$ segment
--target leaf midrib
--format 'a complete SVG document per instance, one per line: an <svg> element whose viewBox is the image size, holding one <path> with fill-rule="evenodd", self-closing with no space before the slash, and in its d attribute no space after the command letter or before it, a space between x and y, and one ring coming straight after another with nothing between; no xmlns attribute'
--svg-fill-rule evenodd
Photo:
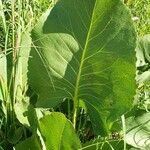
<svg viewBox="0 0 150 150"><path fill-rule="evenodd" d="M91 19L89 30L87 36L85 45L83 51L81 59L80 63L81 61L81 63L79 67L79 72L78 70L77 78L75 86L74 99L75 106L76 104L78 107L78 97L79 89L80 79L82 71L83 63L84 65L84 60L87 48L88 44L88 39L89 39L92 27L92 23L94 15L95 9L97 2L97 0L95 0L95 4L94 5L92 14Z"/></svg>

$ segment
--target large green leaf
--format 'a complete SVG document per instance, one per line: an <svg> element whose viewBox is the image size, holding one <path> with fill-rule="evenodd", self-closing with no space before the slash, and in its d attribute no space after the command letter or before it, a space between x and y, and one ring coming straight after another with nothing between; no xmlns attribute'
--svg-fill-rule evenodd
<svg viewBox="0 0 150 150"><path fill-rule="evenodd" d="M75 107L78 107L78 100L81 99L85 102L92 121L94 125L93 126L97 134L101 134L99 127L103 121L104 127L109 117L109 122L117 118L131 107L133 97L135 93L135 54L134 50L135 46L135 33L130 16L129 12L121 0L59 0L52 10L46 12L41 18L39 22L34 29L32 33L33 47L30 54L32 57L29 62L29 79L30 83L39 96L37 107L53 107L62 102L64 98L73 99ZM102 121L99 119L103 117Z"/></svg>
<svg viewBox="0 0 150 150"><path fill-rule="evenodd" d="M144 113L143 115L143 113L139 115L139 113L137 113L131 117L127 118L126 122L127 130L126 139L127 143L137 148L139 148L143 150L149 150L150 148L150 113Z"/></svg>
<svg viewBox="0 0 150 150"><path fill-rule="evenodd" d="M24 31L24 32L21 38L22 38L19 52L18 65L20 68L22 74L21 78L22 76L22 83L23 89L25 85L26 87L27 81L27 77L28 67L28 63L29 55L31 48L31 41L32 43L30 35L30 29L26 30L28 31Z"/></svg>
<svg viewBox="0 0 150 150"><path fill-rule="evenodd" d="M31 39L29 31L28 32L29 28L26 32L25 30L21 37L21 41L20 48L18 52L18 57L16 65L15 80L15 85L13 90L14 90L16 100L14 105L15 109L14 108L16 115L17 119L23 124L29 125L28 118L27 120L27 115L25 115L28 109L29 105L29 98L25 96L25 94L27 90L27 81L28 63L29 55L31 47Z"/></svg>
<svg viewBox="0 0 150 150"><path fill-rule="evenodd" d="M45 144L48 150L76 150L80 148L80 142L78 138L75 133L74 129L70 121L68 121L66 117L63 114L54 112L54 113L44 116L41 120L40 118L39 124L42 136L44 137Z"/></svg>

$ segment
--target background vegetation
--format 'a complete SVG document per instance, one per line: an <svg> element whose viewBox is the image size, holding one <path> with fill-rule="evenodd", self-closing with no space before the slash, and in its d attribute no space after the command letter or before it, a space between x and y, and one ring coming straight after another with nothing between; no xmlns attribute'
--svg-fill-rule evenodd
<svg viewBox="0 0 150 150"><path fill-rule="evenodd" d="M131 12L133 16L134 17L138 17L135 21L135 25L139 36L144 36L142 35L149 34L150 32L150 1L148 0L129 0L127 5L128 5L131 10Z"/></svg>

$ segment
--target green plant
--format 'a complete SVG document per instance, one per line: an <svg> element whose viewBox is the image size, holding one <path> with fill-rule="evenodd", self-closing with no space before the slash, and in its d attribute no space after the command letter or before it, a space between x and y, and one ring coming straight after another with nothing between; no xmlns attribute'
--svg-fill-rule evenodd
<svg viewBox="0 0 150 150"><path fill-rule="evenodd" d="M131 114L132 115L128 117L126 121L127 123L126 125L127 127L126 142L131 145L132 145L138 149L140 149L149 150L150 146L149 136L150 130L150 121L149 116L150 114L145 112L146 111L137 110L135 111Z"/></svg>
<svg viewBox="0 0 150 150"><path fill-rule="evenodd" d="M61 1L51 11L42 16L41 20L32 32L33 47L31 50L31 55L33 58L29 60L29 81L31 85L35 90L39 96L36 106L41 107L54 107L60 103L65 98L72 99L74 108L73 117L73 123L75 128L76 126L77 114L79 106L79 100L81 99L86 106L92 121L96 124L95 128L99 128L98 126L103 126L106 132L112 122L110 121L114 120L132 106L131 99L135 92L135 66L134 64L135 60L134 56L135 52L130 50L134 49L135 43L135 33L128 12L123 4L119 1L113 2L90 2L80 2L76 3ZM126 96L122 93L117 92L121 87L123 92L129 89L125 83L130 81L130 93ZM104 120L100 120L98 125L98 119L94 119L93 115L99 117L104 114L105 114ZM121 110L117 109L122 103L123 98L129 102L123 104ZM111 111L114 110L116 115L111 116ZM102 131L95 129L95 133L99 133ZM114 13L110 14L113 8ZM127 72L130 67L130 74ZM98 16L98 12L103 15ZM35 77L33 72L37 72ZM107 4L109 8L105 8ZM131 57L129 58L129 53ZM37 85L37 80L39 81Z"/></svg>
<svg viewBox="0 0 150 150"><path fill-rule="evenodd" d="M0 28L1 32L0 33L1 37L0 38L1 42L0 51L0 148L6 149L10 149L20 140L24 140L27 135L25 135L29 132L27 128L19 123L16 117L16 111L15 107L20 100L20 103L26 99L25 93L27 88L27 83L22 81L22 75L24 79L25 78L22 72L22 62L27 62L24 54L23 60L19 57L22 55L22 47L20 48L22 42L22 38L29 32L30 32L34 25L36 19L34 15L39 15L36 13L33 14L33 9L34 9L33 5L34 3L27 0L5 1L0 0ZM26 70L23 68L24 72ZM17 115L18 117L18 112Z"/></svg>
<svg viewBox="0 0 150 150"><path fill-rule="evenodd" d="M110 2L91 2L78 2L74 3L67 1L59 1L51 11L47 11L41 18L41 19L32 32L31 39L33 41L30 55L33 57L29 61L29 82L39 97L36 104L37 107L43 107L48 108L55 107L66 98L73 100L73 109L72 120L75 130L78 118L79 102L80 100L84 106L79 106L86 110L90 117L90 121L92 121L94 133L97 135L106 136L111 132L111 128L114 122L124 113L132 107L131 99L135 93L135 71L134 58L135 54L134 50L135 42L135 34L129 15L128 11L120 1ZM121 94L118 90L127 92L130 86L130 93L126 96L122 91ZM123 101L129 101L122 106ZM96 16L101 12L102 16ZM114 14L110 13L113 8ZM128 87L125 82L130 83ZM120 36L125 38L123 40ZM111 115L113 111L115 114ZM128 71L128 70L130 70L130 75ZM121 107L123 109L117 109ZM107 3L108 9L106 6Z"/></svg>
<svg viewBox="0 0 150 150"><path fill-rule="evenodd" d="M136 78L138 85L137 95L135 103L139 106L139 108L143 109L143 108L147 110L145 111L149 111L150 105L149 97L149 93L150 89L149 90L150 82L150 63L150 56L149 58L150 50L150 35L148 34L143 37L139 38L136 50L137 60L137 64L136 62L137 68L137 78Z"/></svg>
<svg viewBox="0 0 150 150"><path fill-rule="evenodd" d="M49 7L47 1L22 1L18 0L17 7L14 2L6 4L11 8L10 18L12 25L7 32L5 40L9 39L12 43L8 46L12 48L9 56L7 47L3 46L0 59L0 69L3 70L0 74L0 91L1 105L0 117L1 121L0 132L0 146L4 149L13 148L17 150L25 150L29 149L34 150L55 150L98 149L105 150L130 149L136 147L134 142L129 141L127 129L130 133L130 122L135 121L134 114L131 110L136 89L136 84L135 77L136 73L135 58L136 34L129 11L121 0L63 0L57 1L51 5L49 9L39 18L38 17ZM4 10L1 16L3 29L8 28L6 16ZM133 131L132 141L134 141L135 132Z"/></svg>

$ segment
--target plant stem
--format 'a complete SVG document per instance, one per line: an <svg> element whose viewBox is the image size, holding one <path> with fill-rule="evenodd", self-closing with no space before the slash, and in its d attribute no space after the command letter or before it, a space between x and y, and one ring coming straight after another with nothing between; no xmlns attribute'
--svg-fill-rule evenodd
<svg viewBox="0 0 150 150"><path fill-rule="evenodd" d="M124 143L124 150L126 150L126 130L125 117L123 114L121 117L123 130Z"/></svg>
<svg viewBox="0 0 150 150"><path fill-rule="evenodd" d="M74 104L73 117L73 125L74 129L76 129L76 125L77 113L78 108L77 107L75 102Z"/></svg>
<svg viewBox="0 0 150 150"><path fill-rule="evenodd" d="M11 11L12 15L12 49L13 47L12 56L12 69L11 82L12 84L11 83L12 87L11 86L13 92L14 86L15 74L15 62L16 58L15 45L15 0L12 0L11 3L11 9L12 13ZM14 105L13 107L14 101L13 103L14 98L12 97L14 97L14 93L12 92L11 95L12 93L11 101L10 105L12 113L11 111L11 121L13 124L14 118L14 110L13 112L14 107L13 109Z"/></svg>
<svg viewBox="0 0 150 150"><path fill-rule="evenodd" d="M76 126L77 114L79 102L78 101L78 96L79 88L78 90L79 86L81 73L81 71L83 63L81 63L79 70L79 72L77 78L75 89L75 92L73 102L73 125L75 130L76 128Z"/></svg>

